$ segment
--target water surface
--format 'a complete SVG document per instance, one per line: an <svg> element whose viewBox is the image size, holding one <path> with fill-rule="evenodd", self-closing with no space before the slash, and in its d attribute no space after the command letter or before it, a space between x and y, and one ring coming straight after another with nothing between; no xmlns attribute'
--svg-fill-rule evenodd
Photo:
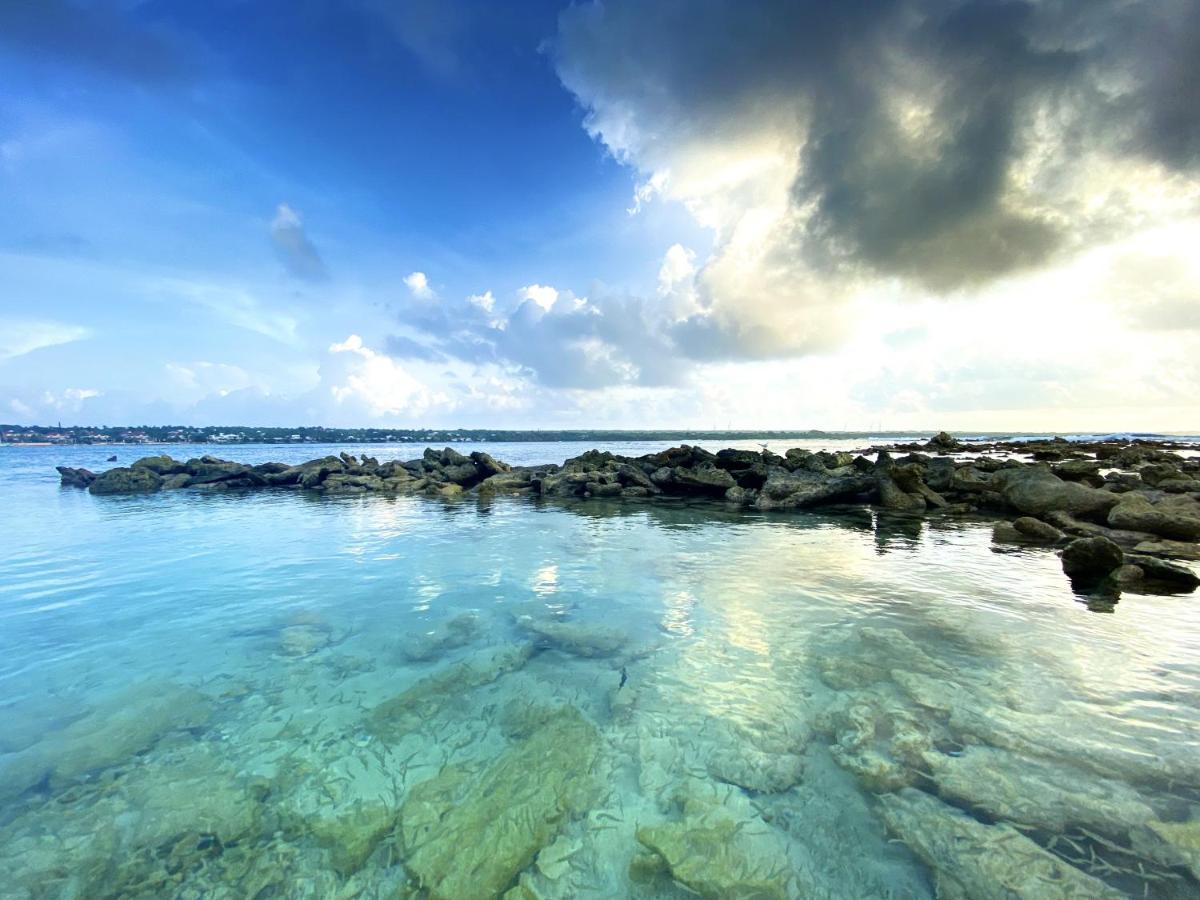
<svg viewBox="0 0 1200 900"><path fill-rule="evenodd" d="M1196 896L1195 857L1187 852L1200 817L1200 610L1192 598L1125 595L1110 613L1092 612L1072 594L1051 552L992 549L989 522L898 518L863 510L768 515L711 505L443 501L275 492L98 497L58 487L54 463L103 468L111 448L5 448L0 454L0 489L7 528L0 570L0 872L1 897L360 897L429 896L598 897L893 897L972 896ZM234 447L220 455L251 462L319 457L330 447ZM485 448L514 463L558 462L575 447L508 444ZM418 455L411 446L367 448L382 459ZM149 451L117 447L121 464ZM168 447L180 458L214 449Z"/></svg>

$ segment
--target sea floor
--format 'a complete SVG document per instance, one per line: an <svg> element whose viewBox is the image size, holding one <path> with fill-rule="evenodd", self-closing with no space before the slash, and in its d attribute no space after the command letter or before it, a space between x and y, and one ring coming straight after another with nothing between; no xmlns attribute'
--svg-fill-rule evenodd
<svg viewBox="0 0 1200 900"><path fill-rule="evenodd" d="M1200 609L1190 598L1126 595L1107 612L1094 612L1071 593L1051 552L994 550L988 522L887 517L868 511L767 516L708 506L438 502L415 498L309 499L299 495L107 498L58 493L40 518L13 533L0 581L0 898L646 897L651 898L1196 897L1200 892Z"/></svg>

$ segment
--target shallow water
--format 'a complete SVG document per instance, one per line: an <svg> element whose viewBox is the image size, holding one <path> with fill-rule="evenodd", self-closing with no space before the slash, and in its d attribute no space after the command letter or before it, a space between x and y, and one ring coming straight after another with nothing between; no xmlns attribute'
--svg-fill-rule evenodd
<svg viewBox="0 0 1200 900"><path fill-rule="evenodd" d="M6 523L0 590L0 897L395 897L416 886L434 896L593 897L910 897L955 896L1196 896L1200 815L1200 609L1192 598L1125 595L1111 613L1093 613L1071 593L1054 554L1041 550L993 551L989 523L889 517L867 511L766 515L709 505L441 501L363 496L328 498L285 492L98 497L57 487L55 463L102 468L110 448L6 448L0 455L0 490ZM319 457L326 447L227 447L222 455L251 462ZM486 449L512 462L558 462L575 447L507 444ZM379 458L418 455L411 447L369 448ZM150 451L119 447L122 464Z"/></svg>

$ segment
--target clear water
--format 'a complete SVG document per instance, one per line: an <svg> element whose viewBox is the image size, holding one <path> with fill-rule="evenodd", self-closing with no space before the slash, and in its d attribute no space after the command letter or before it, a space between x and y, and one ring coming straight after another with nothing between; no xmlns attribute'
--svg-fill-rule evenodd
<svg viewBox="0 0 1200 900"><path fill-rule="evenodd" d="M1071 593L1052 552L993 550L989 522L891 518L867 511L766 515L704 505L440 501L362 496L329 499L287 492L100 497L58 488L55 463L102 469L111 448L5 448L0 454L4 550L0 563L0 897L380 897L411 896L614 897L740 897L1197 896L1200 885L1200 608L1194 598L1125 595L1111 613L1093 613ZM508 444L485 448L512 462L556 462L583 447ZM330 447L227 447L223 455L251 462L319 457ZM370 447L380 458L418 455L411 447ZM170 447L181 458L213 449ZM147 451L117 448L123 463Z"/></svg>

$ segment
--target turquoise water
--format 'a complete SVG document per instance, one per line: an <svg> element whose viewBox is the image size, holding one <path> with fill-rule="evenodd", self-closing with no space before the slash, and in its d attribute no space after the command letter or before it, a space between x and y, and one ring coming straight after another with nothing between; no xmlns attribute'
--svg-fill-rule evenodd
<svg viewBox="0 0 1200 900"><path fill-rule="evenodd" d="M1124 595L1111 613L1092 612L1072 594L1052 552L993 550L989 522L892 518L868 511L767 515L707 505L434 501L421 498L317 497L287 492L100 497L58 488L55 463L103 469L111 448L0 449L0 497L5 521L0 606L0 897L473 897L669 897L1196 896L1200 849L1200 609L1193 598ZM580 447L506 444L486 449L511 462L558 462ZM234 447L221 455L251 462L319 457L326 447ZM369 448L380 457L419 455L409 447ZM122 464L144 453L119 447ZM205 449L168 448L182 458Z"/></svg>

